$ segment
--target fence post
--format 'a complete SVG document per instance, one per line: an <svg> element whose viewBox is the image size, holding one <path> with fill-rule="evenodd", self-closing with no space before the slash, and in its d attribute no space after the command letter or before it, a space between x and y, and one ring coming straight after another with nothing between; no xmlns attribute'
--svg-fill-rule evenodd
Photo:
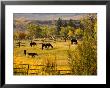
<svg viewBox="0 0 110 88"><path fill-rule="evenodd" d="M28 76L29 74L29 65L28 63L27 74Z"/></svg>

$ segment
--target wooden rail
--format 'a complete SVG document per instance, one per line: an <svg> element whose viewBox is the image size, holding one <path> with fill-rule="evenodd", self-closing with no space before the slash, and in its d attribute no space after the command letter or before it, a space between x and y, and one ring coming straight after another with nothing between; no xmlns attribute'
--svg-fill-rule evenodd
<svg viewBox="0 0 110 88"><path fill-rule="evenodd" d="M41 73L40 75L45 75L46 74L46 71L43 70L45 68L45 65L14 64L14 68L13 67L14 75L39 75L39 73ZM68 75L71 74L71 70L70 69L69 70L67 69L66 70L61 70L61 69L60 70L54 68L54 69L51 69L51 72L50 73L54 72L55 73L56 72L57 75ZM66 65L62 65L62 66L66 66ZM42 71L44 71L43 74ZM32 67L34 67L33 69ZM61 65L60 65L61 66Z"/></svg>

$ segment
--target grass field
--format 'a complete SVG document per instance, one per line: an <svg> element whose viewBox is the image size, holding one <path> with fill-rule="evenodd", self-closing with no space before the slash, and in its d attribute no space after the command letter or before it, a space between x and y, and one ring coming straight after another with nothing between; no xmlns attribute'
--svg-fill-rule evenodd
<svg viewBox="0 0 110 88"><path fill-rule="evenodd" d="M20 64L27 64L31 65L32 70L33 69L36 68L43 69L41 68L32 66L35 65L46 65L50 63L51 64L53 63L57 65L56 69L59 70L71 70L68 64L68 60L66 59L68 59L67 50L73 50L78 46L74 44L72 45L70 44L70 40L67 40L67 42L62 41L64 40L60 41L52 42L51 43L53 46L53 48L49 47L51 48L42 50L41 47L42 49L42 44L39 43L42 43L38 41L34 41L38 44L35 46L31 47L30 44L29 40L25 40L27 41L22 41L22 43L25 43L25 46L21 46L21 47L16 46L16 41L14 41L14 63L19 65ZM24 50L27 50L27 52L31 52L39 54L37 55L39 56L32 57L28 55L25 56L24 54Z"/></svg>

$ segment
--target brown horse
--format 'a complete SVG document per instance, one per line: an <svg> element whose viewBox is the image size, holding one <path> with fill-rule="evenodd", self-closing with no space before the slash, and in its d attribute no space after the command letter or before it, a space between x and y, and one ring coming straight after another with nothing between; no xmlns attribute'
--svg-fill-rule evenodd
<svg viewBox="0 0 110 88"><path fill-rule="evenodd" d="M42 43L42 51L44 47L47 48L51 47L52 48L54 47L49 43Z"/></svg>
<svg viewBox="0 0 110 88"><path fill-rule="evenodd" d="M30 45L31 47L36 45L36 43L35 42L31 42Z"/></svg>

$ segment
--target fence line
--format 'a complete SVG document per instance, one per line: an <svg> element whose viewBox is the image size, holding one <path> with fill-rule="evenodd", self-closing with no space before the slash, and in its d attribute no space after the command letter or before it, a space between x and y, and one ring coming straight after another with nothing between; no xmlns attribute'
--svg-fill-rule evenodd
<svg viewBox="0 0 110 88"><path fill-rule="evenodd" d="M37 65L23 64L15 64L14 62L14 69L13 67L14 75L46 75L48 70L49 69L45 70L46 65ZM52 75L50 74L59 75L66 75L71 74L71 69L61 70L63 69L58 70L60 69L57 69L57 67L53 68L51 67L47 67L52 69L48 71L50 71L49 74ZM66 66L68 65L66 65L59 65L63 67ZM35 66L35 68L30 68L34 66Z"/></svg>

